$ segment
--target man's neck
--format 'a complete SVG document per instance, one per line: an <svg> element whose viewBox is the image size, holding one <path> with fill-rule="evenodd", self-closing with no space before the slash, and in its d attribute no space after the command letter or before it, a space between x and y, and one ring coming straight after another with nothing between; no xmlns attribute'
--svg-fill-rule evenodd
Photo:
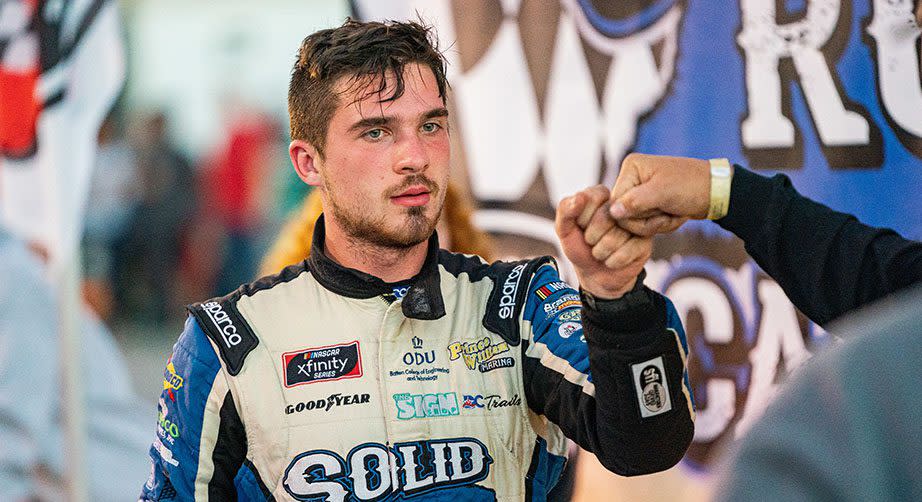
<svg viewBox="0 0 922 502"><path fill-rule="evenodd" d="M404 249L397 249L378 246L371 243L348 236L336 225L327 224L324 247L325 253L340 265L367 273L389 283L399 282L413 277L421 270L426 258L428 247L428 242L424 241L412 247Z"/></svg>

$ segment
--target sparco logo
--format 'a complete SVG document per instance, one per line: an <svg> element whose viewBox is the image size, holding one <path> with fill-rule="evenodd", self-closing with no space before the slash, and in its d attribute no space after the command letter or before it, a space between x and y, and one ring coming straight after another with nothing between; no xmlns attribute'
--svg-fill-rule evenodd
<svg viewBox="0 0 922 502"><path fill-rule="evenodd" d="M231 348L237 345L241 342L241 336L237 333L237 329L231 320L230 317L220 304L216 302L209 302L202 305L211 320L221 333L222 339L227 347Z"/></svg>
<svg viewBox="0 0 922 502"><path fill-rule="evenodd" d="M331 502L405 499L420 493L444 488L469 486L468 490L485 492L481 494L452 492L454 498L466 500L480 500L489 495L486 488L471 486L487 477L493 460L484 444L473 438L427 440L396 444L391 447L375 443L364 443L353 448L344 459L339 453L326 450L315 450L303 453L294 458L287 468L282 481L285 490L297 500L322 500Z"/></svg>
<svg viewBox="0 0 922 502"><path fill-rule="evenodd" d="M518 286L520 276L526 265L522 264L515 267L506 279L503 285L501 298L499 304L500 308L499 313L501 319L508 319L512 317L515 303L515 296Z"/></svg>
<svg viewBox="0 0 922 502"><path fill-rule="evenodd" d="M325 399L318 399L286 405L285 414L299 413L305 411L320 410L328 412L335 407L369 403L370 398L370 394L363 394L345 395L337 393L329 396Z"/></svg>
<svg viewBox="0 0 922 502"><path fill-rule="evenodd" d="M322 381L336 380L361 377L362 371L359 341L355 341L347 344L307 349L295 352L284 353L282 357L285 374L285 386L289 387Z"/></svg>

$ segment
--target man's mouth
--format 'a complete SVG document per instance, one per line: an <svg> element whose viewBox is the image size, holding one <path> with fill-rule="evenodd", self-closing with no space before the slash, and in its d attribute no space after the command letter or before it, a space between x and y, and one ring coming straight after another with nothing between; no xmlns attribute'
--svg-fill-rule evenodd
<svg viewBox="0 0 922 502"><path fill-rule="evenodd" d="M391 197L391 199L395 204L408 207L415 207L422 206L428 203L430 199L430 191L425 186L419 185L414 185L395 196Z"/></svg>

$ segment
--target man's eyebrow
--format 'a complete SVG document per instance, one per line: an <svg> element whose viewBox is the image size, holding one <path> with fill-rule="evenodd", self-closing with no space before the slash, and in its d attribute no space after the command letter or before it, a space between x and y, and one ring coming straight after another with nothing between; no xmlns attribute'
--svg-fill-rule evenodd
<svg viewBox="0 0 922 502"><path fill-rule="evenodd" d="M368 128L386 126L395 122L395 118L391 116L380 116L376 117L369 117L358 121L351 126L349 130L352 131L356 131ZM439 117L447 117L449 113L446 107L440 107L430 110L422 115L422 120L427 120Z"/></svg>
<svg viewBox="0 0 922 502"><path fill-rule="evenodd" d="M349 130L354 131L372 127L379 127L388 125L394 121L394 117L384 116L377 117L373 117L365 118L353 124Z"/></svg>
<svg viewBox="0 0 922 502"><path fill-rule="evenodd" d="M429 119L439 117L448 117L449 113L446 107L441 107L439 108L433 109L423 115L423 119Z"/></svg>

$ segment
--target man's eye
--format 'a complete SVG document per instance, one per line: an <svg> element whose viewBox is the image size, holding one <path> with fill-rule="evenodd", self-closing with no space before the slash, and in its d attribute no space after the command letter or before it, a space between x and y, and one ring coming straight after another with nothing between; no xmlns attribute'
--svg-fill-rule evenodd
<svg viewBox="0 0 922 502"><path fill-rule="evenodd" d="M441 128L441 125L437 123L434 122L431 122L423 124L422 128L423 132L429 133L434 132Z"/></svg>
<svg viewBox="0 0 922 502"><path fill-rule="evenodd" d="M377 140L375 139L380 139L383 135L384 134L383 130L379 129L373 129L369 131L364 134L370 139Z"/></svg>

